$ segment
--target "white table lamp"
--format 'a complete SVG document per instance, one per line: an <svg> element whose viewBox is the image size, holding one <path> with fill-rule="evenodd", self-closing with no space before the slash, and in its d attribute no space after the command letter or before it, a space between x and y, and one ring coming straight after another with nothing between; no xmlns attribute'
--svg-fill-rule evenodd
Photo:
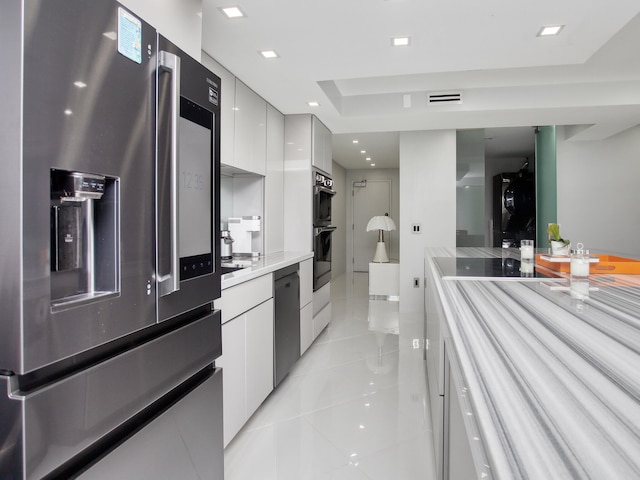
<svg viewBox="0 0 640 480"><path fill-rule="evenodd" d="M378 263L388 263L389 260L384 239L384 231L396 230L396 226L393 220L387 215L382 216L374 216L368 223L366 229L368 231L379 230L378 241L374 257L372 261Z"/></svg>

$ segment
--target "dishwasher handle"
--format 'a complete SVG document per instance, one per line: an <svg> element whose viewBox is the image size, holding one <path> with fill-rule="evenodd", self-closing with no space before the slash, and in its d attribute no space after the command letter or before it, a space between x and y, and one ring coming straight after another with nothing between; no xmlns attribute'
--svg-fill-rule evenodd
<svg viewBox="0 0 640 480"><path fill-rule="evenodd" d="M278 270L274 272L274 282L282 279L287 276L295 273L297 276L298 272L298 265L297 263Z"/></svg>

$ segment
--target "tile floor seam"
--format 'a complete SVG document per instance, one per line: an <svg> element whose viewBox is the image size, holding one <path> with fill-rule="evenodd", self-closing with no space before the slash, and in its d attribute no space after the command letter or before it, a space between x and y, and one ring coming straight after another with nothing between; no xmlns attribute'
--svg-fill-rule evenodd
<svg viewBox="0 0 640 480"><path fill-rule="evenodd" d="M345 465L342 465L331 471L336 471L349 466L353 466L368 479L371 477L360 469L358 469L358 465L353 463L348 453L344 453L342 448L338 445L337 445L328 437L313 424L308 419L304 419L311 428L326 441L330 444L337 450L345 456L346 461ZM326 473L331 473L330 471Z"/></svg>

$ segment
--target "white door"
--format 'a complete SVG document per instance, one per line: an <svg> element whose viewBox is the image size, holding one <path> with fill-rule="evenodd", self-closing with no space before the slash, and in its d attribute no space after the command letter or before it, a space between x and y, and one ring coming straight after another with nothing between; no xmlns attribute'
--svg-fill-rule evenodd
<svg viewBox="0 0 640 480"><path fill-rule="evenodd" d="M377 243L378 231L366 232L366 225L373 216L391 214L391 180L368 180L361 182L354 182L353 189L353 260L353 271L360 272L368 272L368 264L373 259ZM396 232L385 232L385 240L388 254L390 250L390 242L394 239L393 234Z"/></svg>

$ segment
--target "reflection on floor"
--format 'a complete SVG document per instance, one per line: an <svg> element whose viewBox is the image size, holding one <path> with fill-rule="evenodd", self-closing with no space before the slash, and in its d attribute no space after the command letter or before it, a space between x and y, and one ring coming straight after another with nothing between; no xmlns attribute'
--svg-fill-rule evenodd
<svg viewBox="0 0 640 480"><path fill-rule="evenodd" d="M432 438L422 350L423 327L421 316L398 313L398 303L368 299L367 274L346 274L331 283L333 320L294 367L291 373L269 397L225 450L225 480L384 480L435 479Z"/></svg>

